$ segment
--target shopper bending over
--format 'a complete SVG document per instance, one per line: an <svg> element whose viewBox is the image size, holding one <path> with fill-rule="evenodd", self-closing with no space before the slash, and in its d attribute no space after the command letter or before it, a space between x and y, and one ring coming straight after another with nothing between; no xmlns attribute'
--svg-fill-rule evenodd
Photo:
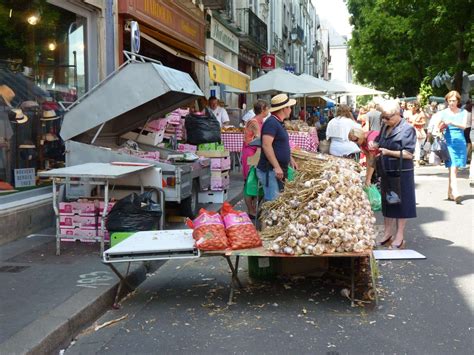
<svg viewBox="0 0 474 355"><path fill-rule="evenodd" d="M289 118L291 114L291 107L296 104L296 100L288 98L287 94L280 94L272 97L270 110L271 116L265 120L261 130L262 148L262 153L257 168L257 175L259 180L263 187L265 201L270 201L276 199L281 190L283 189L284 181L287 177L288 168L290 165L296 169L296 165L291 156L289 141L289 136L284 126L284 120Z"/></svg>
<svg viewBox="0 0 474 355"><path fill-rule="evenodd" d="M373 174L375 170L375 163L376 157L379 153L379 150L375 146L375 142L378 137L380 133L379 131L369 131L365 132L363 129L357 128L352 128L348 135L349 140L357 144L360 148L366 157L366 170L365 185L370 186Z"/></svg>
<svg viewBox="0 0 474 355"><path fill-rule="evenodd" d="M348 139L348 134L352 128L361 128L360 125L353 120L350 108L348 105L342 104L337 108L336 117L329 121L326 131L326 137L330 142L329 154L340 157L350 157L360 152L359 146Z"/></svg>

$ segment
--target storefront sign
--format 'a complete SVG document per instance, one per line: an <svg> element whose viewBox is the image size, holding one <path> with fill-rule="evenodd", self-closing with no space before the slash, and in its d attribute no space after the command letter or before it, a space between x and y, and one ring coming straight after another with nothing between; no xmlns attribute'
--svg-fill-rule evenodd
<svg viewBox="0 0 474 355"><path fill-rule="evenodd" d="M239 45L239 59L248 64L254 67L259 67L260 63L260 58L259 54L245 47L246 46Z"/></svg>
<svg viewBox="0 0 474 355"><path fill-rule="evenodd" d="M294 74L296 70L296 66L293 64L285 64L284 69L285 70L289 72Z"/></svg>
<svg viewBox="0 0 474 355"><path fill-rule="evenodd" d="M261 56L261 69L264 70L271 70L275 69L276 65L276 61L275 54L265 54Z"/></svg>
<svg viewBox="0 0 474 355"><path fill-rule="evenodd" d="M212 16L210 27L210 37L221 45L228 49L236 54L240 53L239 52L239 41L237 36L235 35L214 18Z"/></svg>
<svg viewBox="0 0 474 355"><path fill-rule="evenodd" d="M16 188L23 187L35 186L36 179L35 176L35 169L33 168L25 168L21 169L14 169L14 182Z"/></svg>
<svg viewBox="0 0 474 355"><path fill-rule="evenodd" d="M131 16L151 27L177 39L182 42L191 46L205 53L205 26L204 15L201 17L196 15L179 4L179 2L167 0L119 0L118 7L119 13Z"/></svg>
<svg viewBox="0 0 474 355"><path fill-rule="evenodd" d="M231 86L231 87L239 89L246 92L249 90L250 77L234 68L231 67L211 57L205 57L208 61L208 66L210 79L215 82Z"/></svg>

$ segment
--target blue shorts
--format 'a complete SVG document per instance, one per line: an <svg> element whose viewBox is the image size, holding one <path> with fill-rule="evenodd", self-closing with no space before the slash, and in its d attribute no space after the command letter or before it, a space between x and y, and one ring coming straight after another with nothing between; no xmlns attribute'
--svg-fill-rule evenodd
<svg viewBox="0 0 474 355"><path fill-rule="evenodd" d="M273 170L268 171L268 173L257 168L256 170L258 179L260 183L263 187L264 195L264 201L270 201L275 200L278 196L280 192L280 188L277 179ZM267 175L268 177L268 187L267 184Z"/></svg>

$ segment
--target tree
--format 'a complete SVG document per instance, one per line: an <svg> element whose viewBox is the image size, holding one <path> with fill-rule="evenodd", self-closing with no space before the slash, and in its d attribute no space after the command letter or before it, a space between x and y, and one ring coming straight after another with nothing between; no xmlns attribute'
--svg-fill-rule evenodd
<svg viewBox="0 0 474 355"><path fill-rule="evenodd" d="M349 58L359 82L372 85L393 95L415 96L425 77L433 78L438 72L446 70L455 77L455 88L461 93L462 79L462 71L473 73L474 20L472 16L472 0L348 0L348 9L351 14L351 21L354 27L353 36L349 43Z"/></svg>

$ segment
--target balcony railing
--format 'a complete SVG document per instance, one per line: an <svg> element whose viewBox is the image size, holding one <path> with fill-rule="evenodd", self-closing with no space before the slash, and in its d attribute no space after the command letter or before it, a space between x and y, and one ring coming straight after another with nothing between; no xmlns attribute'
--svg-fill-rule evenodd
<svg viewBox="0 0 474 355"><path fill-rule="evenodd" d="M237 23L243 32L244 36L247 36L262 48L266 49L268 45L267 38L267 25L254 13L250 9L246 8L236 9L236 17Z"/></svg>
<svg viewBox="0 0 474 355"><path fill-rule="evenodd" d="M283 52L283 43L282 39L280 39L276 33L273 33L273 39L272 48L272 52L276 53L281 55Z"/></svg>
<svg viewBox="0 0 474 355"><path fill-rule="evenodd" d="M212 10L226 10L229 8L231 8L229 0L202 0L202 2L205 8L209 8Z"/></svg>

